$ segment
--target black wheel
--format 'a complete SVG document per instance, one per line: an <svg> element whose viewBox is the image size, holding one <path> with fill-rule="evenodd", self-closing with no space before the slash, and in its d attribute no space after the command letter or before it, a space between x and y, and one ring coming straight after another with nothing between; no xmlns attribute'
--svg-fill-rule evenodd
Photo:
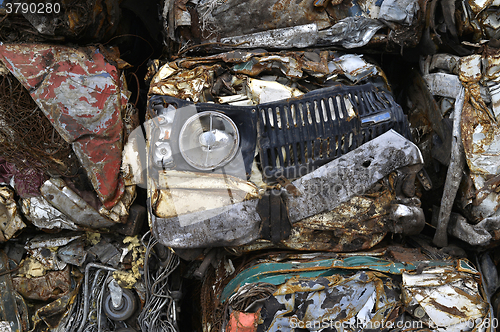
<svg viewBox="0 0 500 332"><path fill-rule="evenodd" d="M111 319L117 321L122 321L126 320L132 316L136 312L137 308L137 303L135 295L132 291L127 289L123 289L121 305L117 308L114 307L112 302L111 295L109 292L106 293L103 301L103 309L106 315Z"/></svg>

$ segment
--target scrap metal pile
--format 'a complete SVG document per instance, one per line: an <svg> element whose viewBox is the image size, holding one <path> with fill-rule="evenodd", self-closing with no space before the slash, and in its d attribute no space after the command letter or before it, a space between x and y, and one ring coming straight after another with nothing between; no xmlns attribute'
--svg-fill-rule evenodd
<svg viewBox="0 0 500 332"><path fill-rule="evenodd" d="M500 1L452 0L357 1L215 0L80 1L12 2L0 2L0 332L13 331L169 331L173 332L364 331L496 331L500 312L500 11Z"/></svg>

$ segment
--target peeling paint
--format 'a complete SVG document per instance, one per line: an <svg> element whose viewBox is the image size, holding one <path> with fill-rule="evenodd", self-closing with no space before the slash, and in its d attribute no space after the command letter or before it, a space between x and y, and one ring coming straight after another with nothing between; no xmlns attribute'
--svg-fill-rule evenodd
<svg viewBox="0 0 500 332"><path fill-rule="evenodd" d="M89 178L100 199L106 208L110 209L118 202L123 194L124 186L120 173L123 125L121 115L129 96L129 92L120 88L124 86L117 69L107 61L99 49L92 47L75 49L70 47L38 44L1 44L0 49L0 59L4 64L29 91L31 96L59 133L67 142L72 144L74 151L87 172Z"/></svg>

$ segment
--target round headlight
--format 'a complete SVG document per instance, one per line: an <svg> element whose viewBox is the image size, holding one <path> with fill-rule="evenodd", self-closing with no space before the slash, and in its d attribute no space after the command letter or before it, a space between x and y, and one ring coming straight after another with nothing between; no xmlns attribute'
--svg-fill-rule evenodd
<svg viewBox="0 0 500 332"><path fill-rule="evenodd" d="M189 118L182 127L179 137L179 146L181 154L188 164L193 167L200 170L212 170L216 168L224 166L232 160L238 151L240 138L238 130L234 122L224 114L212 111L205 111L197 114Z"/></svg>

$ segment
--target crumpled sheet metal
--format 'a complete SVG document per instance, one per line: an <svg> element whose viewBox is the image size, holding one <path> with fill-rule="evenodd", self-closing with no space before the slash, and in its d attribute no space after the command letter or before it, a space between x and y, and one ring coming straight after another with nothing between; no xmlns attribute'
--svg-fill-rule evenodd
<svg viewBox="0 0 500 332"><path fill-rule="evenodd" d="M124 85L116 68L108 62L98 48L92 47L82 48L37 44L1 44L0 49L0 59L16 78L29 90L32 97L63 138L72 145L75 152L85 169L90 180L100 199L106 208L110 209L118 202L123 194L124 186L120 173L123 127L121 113L128 100L128 91L122 89Z"/></svg>
<svg viewBox="0 0 500 332"><path fill-rule="evenodd" d="M472 216L478 220L491 216L500 209L500 196L495 192L496 185L490 181L496 182L495 177L500 174L500 129L498 121L494 116L495 107L492 111L486 104L480 93L479 82L482 78L487 82L494 82L500 78L500 72L496 64L498 52L489 51L484 61L490 65L482 68L483 59L479 54L461 58L460 64L459 77L466 90L464 106L462 113L461 133L466 159L476 191L476 196L471 209Z"/></svg>
<svg viewBox="0 0 500 332"><path fill-rule="evenodd" d="M77 240L82 238L81 234L71 234L57 236L53 234L40 234L31 239L26 243L25 248L28 251L30 260L36 260L33 266L38 267L38 263L42 265L43 274L45 270L53 270L60 271L66 269L67 265L66 261L61 259L59 252L63 248L67 248L67 246Z"/></svg>
<svg viewBox="0 0 500 332"><path fill-rule="evenodd" d="M166 35L172 40L178 41L188 46L194 35L203 43L216 43L217 47L228 48L272 48L277 49L340 45L346 48L362 47L370 43L376 47L381 44L388 45L409 45L416 46L420 39L427 4L418 0L392 1L394 0L376 1L365 0L361 1L299 1L292 4L290 1L278 0L251 1L242 3L234 0L223 1L217 0L202 0L195 6L186 0L164 0L163 5L163 23ZM381 33L378 38L372 38L378 30L384 27L389 27L388 32ZM193 14L200 20L194 19Z"/></svg>
<svg viewBox="0 0 500 332"><path fill-rule="evenodd" d="M35 259L37 262L42 264L44 270L54 270L59 271L65 269L68 263L61 261L57 255L57 251L54 247L50 248L32 248L26 247L27 250L31 259Z"/></svg>
<svg viewBox="0 0 500 332"><path fill-rule="evenodd" d="M369 254L336 259L315 260L312 255L309 259L293 257L284 262L282 254L277 262L273 258L264 259L239 273L229 281L222 291L212 290L222 303L228 300L229 307L236 302L244 302L245 292L239 292L242 288L265 283L276 285L278 289L270 296L258 301L262 306L255 322L259 331L273 331L295 327L306 327L310 330L321 330L327 326L338 331L383 330L383 326L395 328L397 323L406 323L417 330L462 331L478 327L481 320L490 319L491 312L481 281L480 273L465 260L453 260L445 261L429 260L399 263L371 256ZM256 308L247 302L248 308ZM236 296L242 301L234 301ZM214 323L207 320L205 324Z"/></svg>
<svg viewBox="0 0 500 332"><path fill-rule="evenodd" d="M465 15L462 29L473 33L473 42L479 42L485 39L498 39L500 36L500 18L498 13L500 5L499 1L485 0L469 0L463 2L468 4L468 6L463 6L466 13Z"/></svg>
<svg viewBox="0 0 500 332"><path fill-rule="evenodd" d="M446 267L444 268L426 269L421 274L405 273L402 274L403 282L403 296L406 306L413 306L418 305L425 311L425 316L421 318L429 327L439 327L444 331L449 331L470 330L476 319L483 320L489 313L489 303L484 299L478 282L479 278L479 274L475 275Z"/></svg>
<svg viewBox="0 0 500 332"><path fill-rule="evenodd" d="M100 215L95 209L69 188L63 180L59 178L51 178L44 183L40 189L43 196L46 200L60 211L62 212L76 224L84 228L99 228L114 226L114 222Z"/></svg>
<svg viewBox="0 0 500 332"><path fill-rule="evenodd" d="M201 66L189 71L185 71L180 75L171 76L172 72L160 71L159 74L163 76L160 83L155 83L161 79L155 78L150 87L150 93L154 94L176 96L177 98L184 99L188 98L195 102L199 102L203 90L209 88L211 79L213 76L213 72L221 66L216 65L212 66Z"/></svg>
<svg viewBox="0 0 500 332"><path fill-rule="evenodd" d="M236 246L250 242L259 238L261 218L256 210L258 200L254 199L231 205L219 208L191 213L186 215L169 218L158 218L150 213L149 215L152 234L162 244L169 247L180 248L195 248L206 247L208 244L220 246ZM149 200L147 204L151 204ZM151 210L151 206L147 208Z"/></svg>
<svg viewBox="0 0 500 332"><path fill-rule="evenodd" d="M250 244L231 248L234 253L247 253L252 251L273 248L278 248L298 250L306 250L340 252L350 252L369 249L381 242L388 232L399 233L411 232L410 228L405 225L393 214L398 205L393 204L396 200L395 190L384 186L378 182L376 186L381 187L376 193L356 196L330 211L306 218L293 224L289 237L277 243L260 239ZM403 230L396 229L395 225L399 225ZM422 218L421 227L425 226Z"/></svg>
<svg viewBox="0 0 500 332"><path fill-rule="evenodd" d="M400 313L400 304L397 292L397 287L390 278L382 274L370 271L361 271L350 277L342 277L338 275L324 277L316 279L309 279L293 278L279 286L278 290L272 295L272 300L265 301L259 320L263 326L258 326L258 330L270 331L287 330L297 326L307 326L314 322L332 322L333 326L343 326L347 327L344 331L358 330L357 328L349 329L349 323L360 322L359 330L381 327L385 324L393 324ZM317 330L313 326L310 330Z"/></svg>
<svg viewBox="0 0 500 332"><path fill-rule="evenodd" d="M17 207L16 203L14 199L14 191L7 187L0 187L0 242L4 242L10 239L16 235L19 231L26 227L26 224L22 220Z"/></svg>
<svg viewBox="0 0 500 332"><path fill-rule="evenodd" d="M390 21L410 26L412 25L417 18L420 7L418 1L414 0L384 0L381 5L379 13L378 18L383 20Z"/></svg>
<svg viewBox="0 0 500 332"><path fill-rule="evenodd" d="M228 69L234 78L257 77L266 71L279 70L283 75L292 80L311 77L327 79L335 75L342 75L355 84L371 78L381 78L385 83L386 89L390 91L390 87L382 70L377 66L363 59L362 55L348 54L342 54L327 51L313 52L284 52L242 51L237 50L203 57L186 57L163 65L153 77L150 84L149 95L166 95L182 99L188 98L194 102L207 102L205 93L213 88L214 73L221 69ZM252 96L247 96L252 100Z"/></svg>
<svg viewBox="0 0 500 332"><path fill-rule="evenodd" d="M365 46L380 29L384 27L383 23L377 20L369 18L354 16L356 17L347 17L339 21L330 28L319 31L318 24L314 23L287 28L281 28L239 36L221 38L221 43L236 48L243 48L247 49L260 47L276 49L303 48L321 45L339 45L349 49Z"/></svg>
<svg viewBox="0 0 500 332"><path fill-rule="evenodd" d="M24 215L36 228L49 230L52 229L58 229L77 230L79 229L72 219L54 207L42 196L23 199L20 201L21 207Z"/></svg>
<svg viewBox="0 0 500 332"><path fill-rule="evenodd" d="M293 186L303 195L297 196L287 195L286 200L290 220L292 224L305 218L324 212L333 210L342 203L362 193L370 188L379 180L401 167L417 165L423 165L423 160L420 150L413 143L394 131L390 130L356 149L335 160L292 182Z"/></svg>

